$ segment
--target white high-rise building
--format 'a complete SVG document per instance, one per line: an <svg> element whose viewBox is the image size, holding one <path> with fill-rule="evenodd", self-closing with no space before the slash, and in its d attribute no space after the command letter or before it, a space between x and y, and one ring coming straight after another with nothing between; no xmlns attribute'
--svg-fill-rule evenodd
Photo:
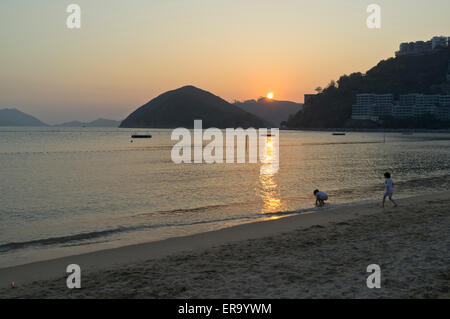
<svg viewBox="0 0 450 319"><path fill-rule="evenodd" d="M437 115L437 108L439 101L439 95L429 95L417 94L416 97L416 101L414 109L414 115L415 117L419 117L423 116L427 114L433 115Z"/></svg>
<svg viewBox="0 0 450 319"><path fill-rule="evenodd" d="M371 120L378 121L381 116L388 115L392 114L393 102L393 94L358 94L356 97L356 103L353 107L352 112L352 119Z"/></svg>
<svg viewBox="0 0 450 319"><path fill-rule="evenodd" d="M450 95L441 95L439 96L438 111L438 116L439 118L444 120L446 119L450 120Z"/></svg>
<svg viewBox="0 0 450 319"><path fill-rule="evenodd" d="M406 94L400 95L398 101L393 101L393 94L358 94L356 98L357 102L352 109L352 119L367 120L377 121L384 116L391 116L401 118L421 117L429 114L434 116L441 120L450 120L450 95L436 95L414 94Z"/></svg>
<svg viewBox="0 0 450 319"><path fill-rule="evenodd" d="M397 57L401 56L410 55L419 55L431 53L440 48L448 48L450 41L450 37L438 36L434 36L431 40L427 41L406 42L400 44L399 51L395 52Z"/></svg>
<svg viewBox="0 0 450 319"><path fill-rule="evenodd" d="M448 82L450 82L450 65L449 63L446 77Z"/></svg>
<svg viewBox="0 0 450 319"><path fill-rule="evenodd" d="M398 102L394 106L392 115L395 117L406 118L414 117L415 107L417 99L418 94L403 94L405 95L400 95L399 98Z"/></svg>

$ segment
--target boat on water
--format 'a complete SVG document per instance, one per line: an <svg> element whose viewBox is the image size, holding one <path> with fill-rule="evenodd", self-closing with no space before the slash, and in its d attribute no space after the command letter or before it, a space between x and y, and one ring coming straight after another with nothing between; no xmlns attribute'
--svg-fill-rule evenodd
<svg viewBox="0 0 450 319"><path fill-rule="evenodd" d="M347 134L344 132L336 132L331 135L335 136L344 136Z"/></svg>
<svg viewBox="0 0 450 319"><path fill-rule="evenodd" d="M147 139L152 138L152 135L148 134L134 134L130 137L133 139Z"/></svg>

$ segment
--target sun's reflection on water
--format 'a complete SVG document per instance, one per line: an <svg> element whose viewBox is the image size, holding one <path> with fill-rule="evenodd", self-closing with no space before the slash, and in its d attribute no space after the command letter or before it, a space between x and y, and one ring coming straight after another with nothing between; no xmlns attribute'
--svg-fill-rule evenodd
<svg viewBox="0 0 450 319"><path fill-rule="evenodd" d="M279 187L276 180L276 176L279 168L278 157L279 157L278 150L278 141L279 137L268 135L267 138L262 138L259 143L263 142L263 149L260 154L261 158L261 164L259 178L259 195L262 200L262 207L261 214L272 213L281 211L283 206L279 190Z"/></svg>

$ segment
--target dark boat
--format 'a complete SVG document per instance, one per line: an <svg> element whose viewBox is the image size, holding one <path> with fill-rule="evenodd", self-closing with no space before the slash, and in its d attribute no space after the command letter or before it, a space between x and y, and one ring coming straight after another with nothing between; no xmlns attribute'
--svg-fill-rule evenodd
<svg viewBox="0 0 450 319"><path fill-rule="evenodd" d="M334 133L331 135L338 136L344 136L347 134L343 132L340 133L338 132Z"/></svg>
<svg viewBox="0 0 450 319"><path fill-rule="evenodd" d="M147 138L145 139L152 138L152 135L148 134L133 134L131 137L134 139L142 139Z"/></svg>

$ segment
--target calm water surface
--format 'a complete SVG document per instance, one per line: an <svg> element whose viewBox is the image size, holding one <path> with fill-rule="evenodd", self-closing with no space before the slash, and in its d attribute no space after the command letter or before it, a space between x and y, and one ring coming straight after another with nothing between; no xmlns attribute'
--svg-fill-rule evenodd
<svg viewBox="0 0 450 319"><path fill-rule="evenodd" d="M0 128L0 267L14 265L39 260L201 232L266 218L274 218L312 208L314 203L312 192L316 187L330 194L330 206L376 199L383 195L383 172L392 171L398 197L448 190L450 185L450 134L419 133L412 135L397 133L350 133L345 136L334 136L327 132L280 132L280 168L278 172L266 170L263 164L173 164L170 156L173 143L170 139L171 130L151 130L154 139L130 141L131 130L80 128Z"/></svg>

